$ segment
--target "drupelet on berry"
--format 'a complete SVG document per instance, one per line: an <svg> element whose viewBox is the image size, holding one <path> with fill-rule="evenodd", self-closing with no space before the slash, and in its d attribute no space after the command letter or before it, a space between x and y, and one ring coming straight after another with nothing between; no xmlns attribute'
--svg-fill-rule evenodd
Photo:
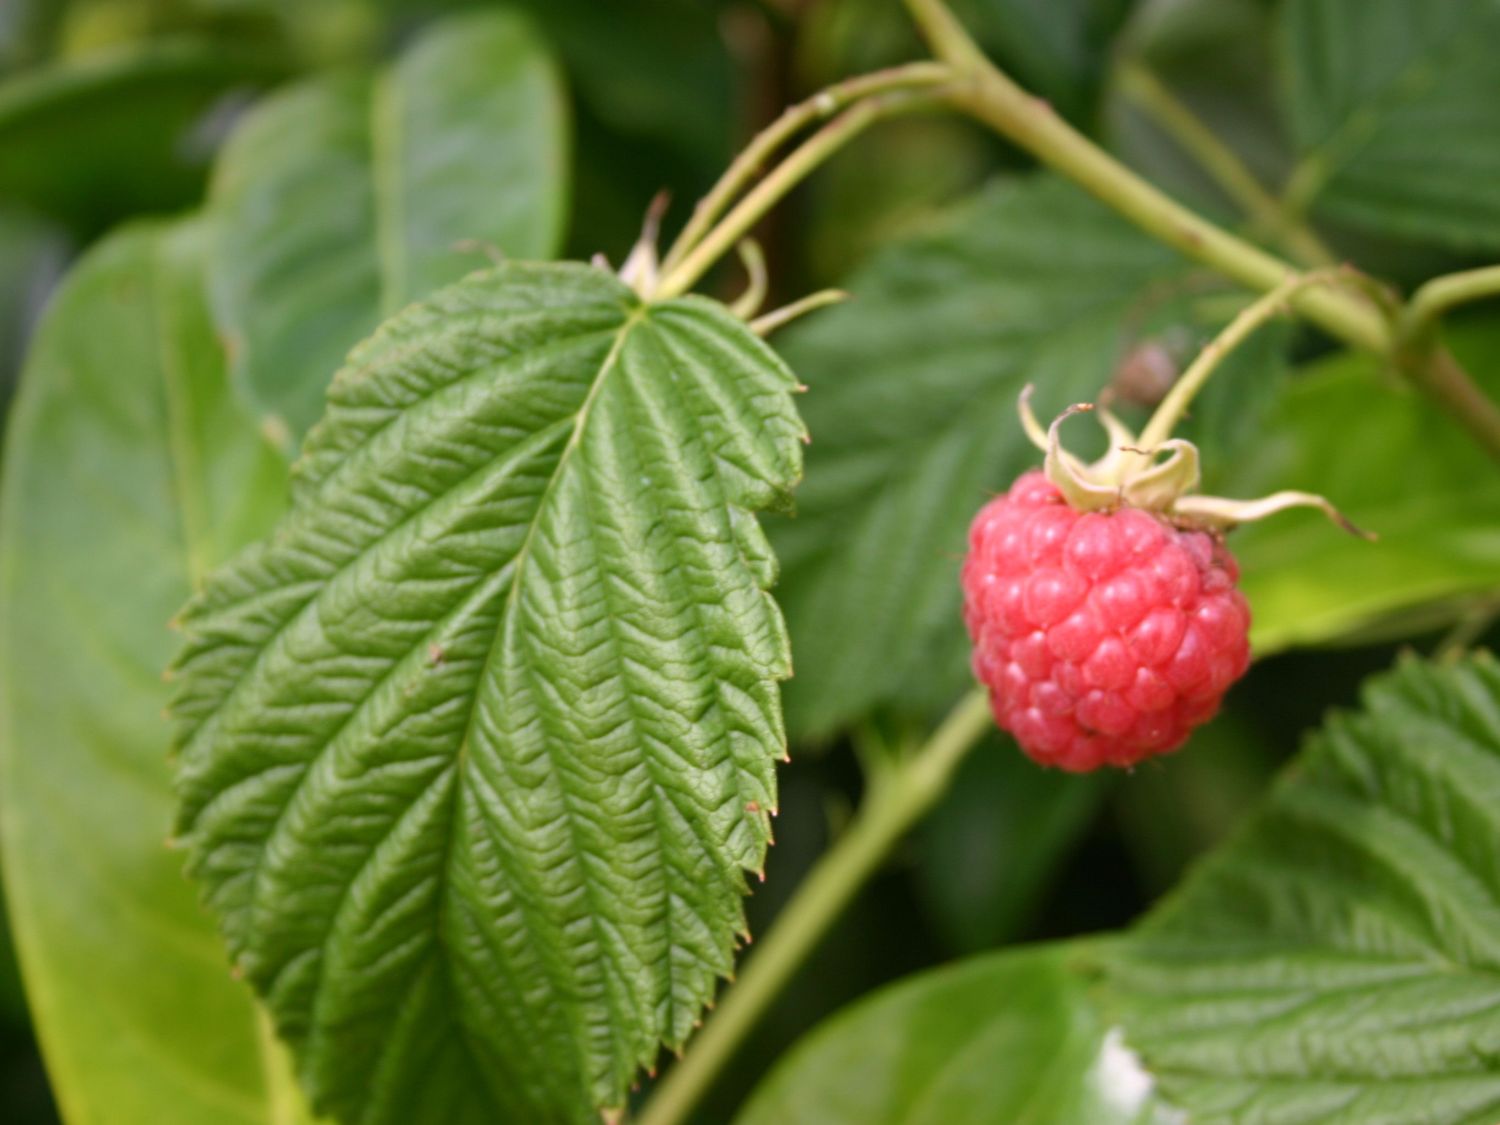
<svg viewBox="0 0 1500 1125"><path fill-rule="evenodd" d="M996 720L1036 762L1070 771L1090 771L1103 765L1126 766L1180 748L1193 728L1215 715L1226 689L1248 669L1250 609L1236 586L1239 571L1218 532L1181 526L1161 515L1129 505L1101 511L1077 511L1041 471L1028 472L981 510L973 522L962 577L966 622L973 642L973 672L989 690Z"/></svg>

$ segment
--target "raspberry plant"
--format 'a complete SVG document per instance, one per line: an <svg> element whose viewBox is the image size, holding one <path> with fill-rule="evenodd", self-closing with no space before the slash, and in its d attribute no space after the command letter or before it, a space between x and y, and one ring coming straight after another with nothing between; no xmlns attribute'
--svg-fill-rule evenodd
<svg viewBox="0 0 1500 1125"><path fill-rule="evenodd" d="M6 894L32 1017L61 1115L70 1122L1037 1121L1492 1122L1500 1112L1495 1011L1500 671L1481 647L1497 605L1500 427L1496 391L1500 121L1495 0L1137 4L826 0L804 12L726 0L723 22L673 0L495 5L435 18L349 2L317 18L269 3L236 14L126 0L16 21L66 54L160 24L197 40L17 79L1 107L0 228L16 266L0 300L18 313L48 264L135 210L194 209L106 234L71 266L31 339L8 434L0 531L0 790ZM829 74L722 161L726 39L744 60L790 37ZM905 940L899 959L953 960L820 1019L891 973L863 963ZM300 70L238 116L203 112L219 94ZM116 116L149 139L123 161L106 141ZM1132 879L1147 885L1114 918L1090 912ZM710 183L691 210L651 192ZM1285 770L1277 737L1317 726ZM212 168L178 167L196 137ZM1321 724L1291 706L1344 705Z"/></svg>

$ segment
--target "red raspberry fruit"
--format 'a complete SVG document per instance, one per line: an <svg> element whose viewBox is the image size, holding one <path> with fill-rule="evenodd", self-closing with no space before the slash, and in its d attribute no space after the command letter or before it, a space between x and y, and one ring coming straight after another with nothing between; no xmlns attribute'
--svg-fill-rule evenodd
<svg viewBox="0 0 1500 1125"><path fill-rule="evenodd" d="M966 622L973 642L973 672L989 690L996 720L1036 762L1070 771L1091 771L1103 765L1125 766L1180 748L1191 730L1214 715L1227 688L1245 672L1249 662L1247 602L1235 587L1239 568L1217 534L1179 527L1142 509L1128 507L1096 512L1076 512L1040 471L1030 471L980 511L970 529L970 549L962 570Z"/></svg>

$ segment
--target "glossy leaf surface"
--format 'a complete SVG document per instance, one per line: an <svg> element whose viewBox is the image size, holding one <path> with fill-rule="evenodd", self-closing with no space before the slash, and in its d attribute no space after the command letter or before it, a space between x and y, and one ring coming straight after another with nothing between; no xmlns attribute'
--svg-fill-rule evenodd
<svg viewBox="0 0 1500 1125"><path fill-rule="evenodd" d="M194 229L138 228L109 240L85 260L57 295L37 338L7 435L0 572L0 773L6 890L32 1010L58 1101L67 1120L85 1125L285 1125L296 1120L296 1094L257 1022L251 995L226 972L220 941L164 843L173 818L160 666L174 647L167 620L207 569L267 526L281 504L286 471L233 403L201 293L200 242Z"/></svg>
<svg viewBox="0 0 1500 1125"><path fill-rule="evenodd" d="M1106 1024L1090 998L1087 977L1075 964L1076 946L1039 946L972 959L948 968L926 972L882 990L832 1018L795 1047L761 1085L736 1125L822 1125L829 1122L858 1122L862 1125L902 1125L909 1122L940 1122L951 1125L1025 1121L1030 1125L1144 1125L1171 1120L1159 1114L1149 1077Z"/></svg>
<svg viewBox="0 0 1500 1125"><path fill-rule="evenodd" d="M775 564L751 512L785 500L800 473L802 428L792 404L793 375L723 307L694 297L645 306L611 274L584 265L515 265L474 276L399 314L350 357L297 467L294 510L272 537L217 574L184 616L189 639L179 663L181 832L240 970L266 996L318 1107L364 1122L588 1121L622 1102L638 1068L686 1037L734 953L747 871L761 867L775 801L772 762L784 752L777 684L791 669L781 616L767 593Z"/></svg>

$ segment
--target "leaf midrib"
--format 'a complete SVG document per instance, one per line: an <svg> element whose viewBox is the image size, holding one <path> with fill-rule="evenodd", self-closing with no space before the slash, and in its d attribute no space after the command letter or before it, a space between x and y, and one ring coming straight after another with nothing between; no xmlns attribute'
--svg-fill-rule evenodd
<svg viewBox="0 0 1500 1125"><path fill-rule="evenodd" d="M438 917L446 913L449 890L453 884L453 827L457 821L458 803L469 782L469 760L480 687L503 642L507 648L516 645L517 603L536 533L558 484L568 469L574 451L579 447L597 397L617 365L631 331L646 317L647 305L638 304L627 312L597 373L573 417L573 429L536 504L527 533L508 565L512 572L501 619L480 666L465 731L454 758L455 777L449 801L449 830L445 842L448 852L443 865L446 877L439 892ZM585 863L580 865L581 877L590 906L590 924L601 949L609 948L600 929L601 911L597 909L597 889ZM568 786L558 784L569 840L575 855L585 855L577 834L577 815ZM628 1025L616 1008L612 989L606 987L601 994L617 1028ZM542 746L551 773L557 776L558 770L550 736L543 735ZM588 1043L587 1029L577 1022L584 1018L581 1009L575 1013L574 1042ZM443 973L451 990L453 985L447 956L443 961ZM585 1072L582 1083L591 1089L595 1086L595 1075ZM440 924L435 929L439 943L443 941Z"/></svg>
<svg viewBox="0 0 1500 1125"><path fill-rule="evenodd" d="M619 356L630 333L645 318L646 306L638 306L626 313L624 321L615 331L615 337L579 408L572 416L572 431L549 478L547 486L539 497L526 536L517 551L495 575L485 582L481 582L460 601L460 606L475 600L477 594L483 601L483 589L509 570L509 587L501 620L481 665L473 696L476 701L484 672L516 618L516 600L530 546L553 490L567 468L571 454L579 445L593 405L609 375L617 365ZM446 874L436 902L437 922L433 927L433 939L441 949L445 941L440 918L446 913L449 889L453 884L451 868L453 832L450 827L457 822L457 806L467 783L469 750L477 708L471 702L468 726L451 763L435 774L429 785L437 784L445 774L452 773L453 779L448 799L450 831L444 837L447 854L440 865ZM561 787L569 824L569 833L578 852L575 826L576 814L572 808L570 794ZM340 904L330 914L330 929L335 925L351 888L358 878L357 871L344 890ZM448 958L444 956L438 959L448 991L453 992L455 987L448 969ZM323 752L334 743L359 709L358 704L348 720L323 743ZM259 862L251 875L252 898L258 897ZM413 645L413 652L429 640L433 630L429 630ZM295 801L295 792L288 797L282 811L283 816ZM266 838L273 839L282 820L280 815ZM390 677L388 672L367 694L366 698ZM565 417L549 427L549 432L568 423ZM586 877L590 899L594 897L593 879ZM304 779L314 764L308 761L302 771ZM403 661L392 664L392 671L400 667ZM326 933L319 945L325 945L329 937ZM593 913L597 929L598 911ZM408 810L416 803L415 799L407 805Z"/></svg>

